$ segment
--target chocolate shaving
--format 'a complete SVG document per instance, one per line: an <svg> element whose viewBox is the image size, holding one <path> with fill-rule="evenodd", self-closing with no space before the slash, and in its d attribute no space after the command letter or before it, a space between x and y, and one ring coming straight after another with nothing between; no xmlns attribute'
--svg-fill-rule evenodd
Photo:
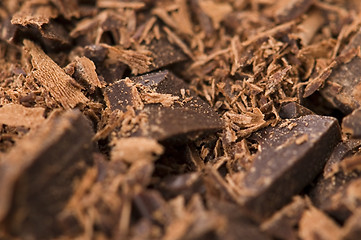
<svg viewBox="0 0 361 240"><path fill-rule="evenodd" d="M40 28L45 24L49 23L51 19L57 18L58 14L58 10L53 7L49 5L47 5L47 1L41 1L37 2L36 0L33 1L26 1L22 6L20 10L16 13L14 15L11 20L12 25L13 24L18 24L24 26L30 25L34 25Z"/></svg>
<svg viewBox="0 0 361 240"><path fill-rule="evenodd" d="M78 103L84 103L89 100L83 95L76 83L74 79L69 76L48 56L35 44L29 40L24 40L24 44L25 50L31 57L31 61L34 69L32 73L36 79L40 81L43 86L48 90L55 99L57 101L66 109L70 108L74 108Z"/></svg>

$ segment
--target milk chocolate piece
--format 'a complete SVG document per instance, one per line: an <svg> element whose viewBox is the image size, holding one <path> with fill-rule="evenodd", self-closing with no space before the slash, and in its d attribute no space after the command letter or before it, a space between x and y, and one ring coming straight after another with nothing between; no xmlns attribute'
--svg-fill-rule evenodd
<svg viewBox="0 0 361 240"><path fill-rule="evenodd" d="M353 138L361 138L361 109L357 109L343 119L342 124L342 130L346 133L350 133Z"/></svg>
<svg viewBox="0 0 361 240"><path fill-rule="evenodd" d="M9 232L22 238L46 239L58 233L57 215L64 208L73 192L73 183L84 173L86 166L91 160L92 145L91 140L93 133L89 121L78 111L70 110L59 116L52 116L39 128L31 132L16 144L4 158L0 165L0 226L5 228Z"/></svg>
<svg viewBox="0 0 361 240"><path fill-rule="evenodd" d="M309 115L295 119L288 120L288 124L282 123L275 127L269 127L255 134L254 138L260 143L260 149L253 162L253 166L245 177L243 189L244 194L243 205L256 219L262 219L269 216L289 201L293 195L299 192L317 176L323 167L332 150L340 140L340 129L338 125L337 120L331 117L326 117L313 115Z"/></svg>
<svg viewBox="0 0 361 240"><path fill-rule="evenodd" d="M357 56L350 61L333 70L332 73L328 79L325 86L321 91L321 93L325 98L328 101L344 113L347 114L358 108L360 106L361 96L360 98L361 78L361 70L359 66L361 65L361 58ZM343 52L350 50L352 48L356 48L361 46L361 31L359 31L348 46Z"/></svg>
<svg viewBox="0 0 361 240"><path fill-rule="evenodd" d="M150 88L156 93L165 95L168 94L175 98L180 99L170 106L163 106L166 104L152 103L149 104L145 103L144 108L140 112L145 113L148 119L147 126L134 133L133 135L150 137L161 141L179 136L193 136L204 133L216 131L222 129L222 122L216 112L210 106L197 96L192 94L186 96L183 100L182 92L186 94L189 90L185 82L167 70L130 78L136 85L137 83ZM134 97L131 92L131 87L127 84L126 80L121 80L106 89L106 99L112 110L116 109L125 110L127 105L134 106Z"/></svg>
<svg viewBox="0 0 361 240"><path fill-rule="evenodd" d="M291 102L282 106L279 113L280 117L284 119L290 119L297 118L303 116L315 114L312 111L301 105L295 102Z"/></svg>

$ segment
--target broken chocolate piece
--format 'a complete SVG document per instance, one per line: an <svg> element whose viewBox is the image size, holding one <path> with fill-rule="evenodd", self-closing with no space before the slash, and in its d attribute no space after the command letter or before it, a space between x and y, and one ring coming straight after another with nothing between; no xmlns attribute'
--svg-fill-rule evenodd
<svg viewBox="0 0 361 240"><path fill-rule="evenodd" d="M345 173L341 170L340 165L342 164L345 157L351 156L357 151L361 144L360 140L350 140L348 141L339 143L335 148L332 153L325 166L323 174L316 182L315 186L308 193L314 205L322 210L323 210L335 217L338 221L343 222L349 216L350 212L345 208L339 204L340 202L339 198L344 192L349 183L360 175L355 173L349 174Z"/></svg>
<svg viewBox="0 0 361 240"><path fill-rule="evenodd" d="M293 194L300 192L305 186L313 180L322 169L332 150L340 140L340 130L336 119L329 117L325 117L313 115L309 115L295 119L290 119L287 125L281 124L275 127L269 127L255 134L254 138L258 140L260 144L260 149L253 162L253 166L245 177L243 187L244 198L242 201L245 208L257 219L261 219L269 216L289 201Z"/></svg>
<svg viewBox="0 0 361 240"><path fill-rule="evenodd" d="M360 174L352 176L343 183L346 186L338 186L337 192L329 197L328 201L323 202L321 206L319 207L340 222L342 223L346 221L352 214L355 210L361 206L361 197L360 193L361 189L361 179L359 178Z"/></svg>
<svg viewBox="0 0 361 240"><path fill-rule="evenodd" d="M96 68L93 62L89 59L85 57L80 57L82 58L76 58L75 61L74 72L73 77L82 85L88 89L89 89L90 94L94 92L96 88L100 88L103 86L98 78L96 71L95 72Z"/></svg>
<svg viewBox="0 0 361 240"><path fill-rule="evenodd" d="M152 52L153 62L152 60L152 65L150 66L148 72L153 71L163 67L165 67L175 63L181 62L187 59L188 57L184 54L182 50L170 43L167 39L163 37L158 40L157 39L153 39L151 43L147 46L148 50Z"/></svg>
<svg viewBox="0 0 361 240"><path fill-rule="evenodd" d="M351 134L351 137L356 138L361 138L361 109L357 109L343 119L342 124L342 128L343 132Z"/></svg>
<svg viewBox="0 0 361 240"><path fill-rule="evenodd" d="M361 77L361 72L359 67L361 63L361 58L357 56L348 62L343 64L336 69L334 69L328 79L327 79L325 87L321 91L321 93L325 98L328 101L344 113L349 114L360 106L361 99L360 94L361 86L360 75ZM349 50L361 46L361 31L359 31L350 43L348 47L342 52L344 53Z"/></svg>
<svg viewBox="0 0 361 240"><path fill-rule="evenodd" d="M297 118L303 116L315 114L312 111L301 105L295 102L291 102L282 106L279 113L279 116L284 119L290 119Z"/></svg>
<svg viewBox="0 0 361 240"><path fill-rule="evenodd" d="M91 160L92 145L91 140L93 133L89 121L78 111L69 111L59 116L52 116L43 124L41 128L32 129L30 133L17 143L15 147L11 149L9 153L4 156L5 161L0 162L0 210L0 225L5 228L7 232L17 235L21 238L31 236L35 239L42 239L54 236L58 233L57 216L67 203L73 191L72 185L77 178L83 174L87 165Z"/></svg>
<svg viewBox="0 0 361 240"><path fill-rule="evenodd" d="M118 81L107 88L105 94L107 103L112 110L117 109L124 111L128 106L135 106L136 99L129 84L139 84L154 92L143 94L144 106L141 112L147 115L147 123L145 127L140 129L134 135L150 137L161 141L183 135L196 135L216 131L222 128L222 123L220 118L208 104L195 95L187 96L185 95L189 90L185 82L178 78L173 74L168 71L160 71L162 72L153 73L128 79Z"/></svg>
<svg viewBox="0 0 361 240"><path fill-rule="evenodd" d="M29 40L24 40L25 50L30 54L32 59L31 61L34 68L32 72L37 80L39 80L43 85L60 104L66 109L73 108L79 103L84 103L88 101L88 100L81 91L75 80L66 74L50 57L45 54L41 48L34 43Z"/></svg>

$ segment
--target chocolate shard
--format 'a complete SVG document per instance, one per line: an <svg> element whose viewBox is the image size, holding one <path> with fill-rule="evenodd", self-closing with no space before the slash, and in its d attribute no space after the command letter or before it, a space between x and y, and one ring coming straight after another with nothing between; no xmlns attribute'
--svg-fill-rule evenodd
<svg viewBox="0 0 361 240"><path fill-rule="evenodd" d="M360 175L354 172L351 174L346 174L342 171L340 171L340 166L345 158L354 154L358 149L361 145L361 140L348 140L348 141L339 143L335 148L332 153L325 166L324 170L323 175L318 178L315 184L308 193L314 205L322 210L327 212L339 221L342 222L350 215L350 211L339 203L341 202L339 198L343 193L350 182L351 182Z"/></svg>
<svg viewBox="0 0 361 240"><path fill-rule="evenodd" d="M77 110L70 110L60 115L54 114L40 127L33 130L16 144L7 155L6 154L0 163L0 225L10 233L21 238L46 239L57 235L58 231L57 216L66 205L73 192L74 181L84 173L87 165L91 163L92 144L91 140L93 132L89 121Z"/></svg>
<svg viewBox="0 0 361 240"><path fill-rule="evenodd" d="M150 93L140 94L144 102L144 107L139 111L147 116L147 121L146 125L133 134L136 136L141 136L150 137L155 139L161 141L179 136L194 136L209 132L213 132L221 129L223 125L219 116L210 106L197 96L192 93L189 97L190 92L186 83L167 70L159 72L153 73L121 80L113 84L106 89L105 94L106 101L109 107L113 110L118 109L124 111L129 106L140 105L132 89L132 84L140 86L146 87Z"/></svg>
<svg viewBox="0 0 361 240"><path fill-rule="evenodd" d="M342 128L343 132L351 134L351 137L356 138L361 138L361 108L357 109L343 119L342 124Z"/></svg>
<svg viewBox="0 0 361 240"><path fill-rule="evenodd" d="M152 64L149 68L149 72L168 66L172 64L184 61L188 59L188 57L184 54L182 50L176 46L175 46L168 41L165 37L163 37L158 40L159 39L153 39L149 45L147 47L148 50L152 52L152 55L153 59Z"/></svg>
<svg viewBox="0 0 361 240"><path fill-rule="evenodd" d="M341 223L343 223L352 215L355 210L361 206L360 202L361 198L359 195L360 189L361 184L360 173L358 173L353 176L348 176L342 183L339 178L337 180L335 190L333 194L328 194L328 199L324 198L325 200L320 204L320 208Z"/></svg>
<svg viewBox="0 0 361 240"><path fill-rule="evenodd" d="M315 114L312 111L305 107L295 102L291 102L282 106L279 113L280 117L284 119L290 119L297 118L303 116Z"/></svg>
<svg viewBox="0 0 361 240"><path fill-rule="evenodd" d="M361 57L355 57L350 61L340 66L336 69L334 69L332 73L328 79L324 88L320 92L325 98L329 102L344 113L349 114L360 106L361 98L360 94L361 86L361 71L359 67L361 63ZM341 54L346 52L353 48L361 47L361 31L359 31L352 40L345 50Z"/></svg>
<svg viewBox="0 0 361 240"><path fill-rule="evenodd" d="M66 109L73 108L78 104L87 102L89 100L81 91L75 80L65 73L63 69L52 60L38 45L33 42L29 40L24 40L24 51L28 52L31 57L31 62L34 69L32 73L35 77L50 93L55 99L58 102Z"/></svg>
<svg viewBox="0 0 361 240"><path fill-rule="evenodd" d="M339 126L335 118L312 115L308 115L295 119L288 120L275 127L269 127L255 134L253 138L260 143L260 149L253 162L253 166L245 177L242 191L245 195L241 200L245 208L255 219L260 220L268 217L285 204L290 201L291 197L299 192L317 176L321 171L332 150L340 140L341 136Z"/></svg>

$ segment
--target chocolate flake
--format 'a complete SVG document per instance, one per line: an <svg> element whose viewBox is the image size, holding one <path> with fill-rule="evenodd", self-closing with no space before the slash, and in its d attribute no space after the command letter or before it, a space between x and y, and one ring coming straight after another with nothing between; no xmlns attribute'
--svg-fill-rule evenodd
<svg viewBox="0 0 361 240"><path fill-rule="evenodd" d="M41 83L62 106L67 109L69 108L73 108L79 103L86 103L88 100L83 94L74 82L76 83L74 79L69 76L48 56L41 50L39 46L28 40L24 40L25 51L29 53L32 59L31 60L34 69L32 73L36 79L40 81Z"/></svg>

